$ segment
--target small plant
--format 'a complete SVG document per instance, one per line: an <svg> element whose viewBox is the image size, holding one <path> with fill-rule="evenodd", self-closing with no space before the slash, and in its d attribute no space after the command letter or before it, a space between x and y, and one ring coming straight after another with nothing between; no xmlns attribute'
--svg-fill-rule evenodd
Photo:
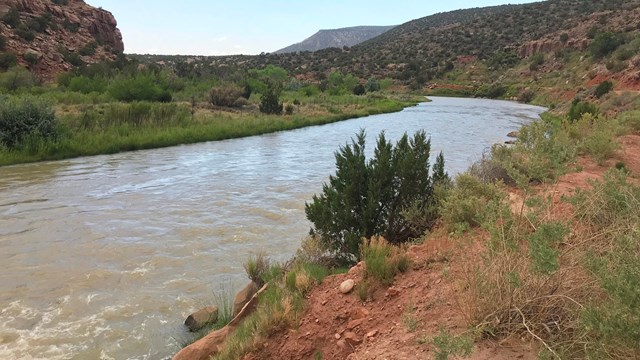
<svg viewBox="0 0 640 360"><path fill-rule="evenodd" d="M259 106L260 112L267 114L278 115L282 114L283 110L283 105L280 101L281 87L275 84L269 84L269 85L261 97L261 102Z"/></svg>
<svg viewBox="0 0 640 360"><path fill-rule="evenodd" d="M267 274L270 268L270 261L265 254L261 252L252 257L246 261L243 265L249 279L256 283L261 288L265 283L267 278Z"/></svg>
<svg viewBox="0 0 640 360"><path fill-rule="evenodd" d="M545 63L545 58L543 53L535 53L531 58L529 69L532 71L537 71L540 66Z"/></svg>
<svg viewBox="0 0 640 360"><path fill-rule="evenodd" d="M292 115L295 109L294 105L290 104L287 104L285 107L285 114L288 115Z"/></svg>
<svg viewBox="0 0 640 360"><path fill-rule="evenodd" d="M239 86L235 84L227 83L223 83L213 88L209 91L209 101L212 105L216 106L227 107L236 107L236 103L238 99L242 98L244 89Z"/></svg>
<svg viewBox="0 0 640 360"><path fill-rule="evenodd" d="M364 261L365 267L365 277L374 279L387 286L393 283L395 275L403 269L405 272L408 268L408 259L406 254L397 248L390 244L380 237L374 237L362 244L360 258Z"/></svg>
<svg viewBox="0 0 640 360"><path fill-rule="evenodd" d="M365 94L366 92L365 86L361 84L357 84L353 89L353 94L357 96L360 96Z"/></svg>
<svg viewBox="0 0 640 360"><path fill-rule="evenodd" d="M368 280L366 279L362 279L364 280L359 281L356 286L356 292L359 299L363 302L367 301L370 295L370 285Z"/></svg>
<svg viewBox="0 0 640 360"><path fill-rule="evenodd" d="M597 115L599 111L596 105L576 98L572 103L567 116L570 120L574 121L578 120L585 114Z"/></svg>
<svg viewBox="0 0 640 360"><path fill-rule="evenodd" d="M0 33L0 51L4 51L6 48L6 38L2 35Z"/></svg>
<svg viewBox="0 0 640 360"><path fill-rule="evenodd" d="M3 22L7 25L12 27L13 28L17 28L20 23L20 15L19 11L15 8L11 7L9 10L2 19L2 23Z"/></svg>
<svg viewBox="0 0 640 360"><path fill-rule="evenodd" d="M419 324L418 320L416 319L415 314L416 308L412 305L410 305L404 313L402 319L403 317L403 321L409 332L415 332Z"/></svg>
<svg viewBox="0 0 640 360"><path fill-rule="evenodd" d="M33 66L37 64L39 60L39 59L38 55L32 52L26 52L23 56L26 62L31 66Z"/></svg>
<svg viewBox="0 0 640 360"><path fill-rule="evenodd" d="M435 360L447 360L451 356L458 356L467 357L471 355L473 344L473 338L469 336L453 336L442 328L440 328L440 332L438 336L434 337L432 341L437 349L435 356Z"/></svg>
<svg viewBox="0 0 640 360"><path fill-rule="evenodd" d="M4 53L0 53L0 70L6 71L8 69L16 65L17 63L17 57L14 53L8 52Z"/></svg>
<svg viewBox="0 0 640 360"><path fill-rule="evenodd" d="M595 97L600 98L606 94L613 90L614 84L610 81L604 81L598 85L595 90Z"/></svg>

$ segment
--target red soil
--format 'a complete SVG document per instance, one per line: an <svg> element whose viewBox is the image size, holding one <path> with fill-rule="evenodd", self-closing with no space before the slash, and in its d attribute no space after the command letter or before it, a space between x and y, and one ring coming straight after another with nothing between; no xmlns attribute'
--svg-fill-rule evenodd
<svg viewBox="0 0 640 360"><path fill-rule="evenodd" d="M358 265L345 274L328 277L310 292L299 327L274 334L254 352L245 356L244 360L271 359L313 359L316 353L322 353L322 359L372 360L377 359L432 359L437 350L431 341L442 328L453 334L459 334L468 329L469 324L463 304L463 291L464 269L468 262L477 260L480 247L476 245L481 234L470 235L468 239L453 239L441 231L436 231L424 244L411 246L408 251L412 266L411 270L397 276L392 287L377 289L368 301L362 303L355 291L346 295L340 294L339 286L345 279L354 279L358 285L362 280L362 265ZM640 135L628 135L619 138L621 148L614 157L601 166L586 158L579 158L577 165L582 171L565 175L551 187L539 187L540 192L553 193L556 205L553 210L553 216L570 216L570 206L560 200L561 195L571 195L575 189L589 187L589 179L598 179L619 161L623 161L635 180L640 176ZM536 359L538 345L530 339L513 338L497 343L486 340L475 343L471 359ZM522 196L518 191L513 191L511 197L515 208L520 207ZM411 319L415 320L415 325L410 324Z"/></svg>

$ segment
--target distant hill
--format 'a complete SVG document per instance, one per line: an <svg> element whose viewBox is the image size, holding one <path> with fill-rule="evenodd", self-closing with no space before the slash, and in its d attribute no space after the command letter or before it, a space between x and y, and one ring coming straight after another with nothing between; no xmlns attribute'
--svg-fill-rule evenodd
<svg viewBox="0 0 640 360"><path fill-rule="evenodd" d="M395 26L357 26L344 28L327 30L321 30L312 36L299 43L286 47L275 52L276 54L291 53L306 51L316 51L332 47L341 48L345 46L350 47L371 39L376 37L386 32Z"/></svg>

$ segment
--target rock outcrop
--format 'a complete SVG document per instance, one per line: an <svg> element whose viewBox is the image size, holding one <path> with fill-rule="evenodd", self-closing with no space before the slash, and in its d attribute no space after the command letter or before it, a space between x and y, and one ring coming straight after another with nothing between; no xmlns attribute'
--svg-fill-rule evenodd
<svg viewBox="0 0 640 360"><path fill-rule="evenodd" d="M539 53L550 53L567 48L583 51L589 46L589 40L585 38L583 39L569 40L565 43L559 40L551 40L547 39L532 41L522 45L519 50L519 56L522 58L526 58Z"/></svg>
<svg viewBox="0 0 640 360"><path fill-rule="evenodd" d="M122 36L113 15L104 9L92 7L81 0L3 0L0 4L0 32L5 39L5 51L15 53L19 63L46 78L52 78L55 74L66 71L81 63L93 63L105 60L113 60L124 51ZM7 16L7 14L15 14L16 10L19 16Z"/></svg>

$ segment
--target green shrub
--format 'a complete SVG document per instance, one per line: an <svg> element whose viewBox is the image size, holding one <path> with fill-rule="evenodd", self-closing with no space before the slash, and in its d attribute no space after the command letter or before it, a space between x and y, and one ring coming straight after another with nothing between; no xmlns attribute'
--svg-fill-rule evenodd
<svg viewBox="0 0 640 360"><path fill-rule="evenodd" d="M11 8L5 15L2 19L2 23L3 22L7 25L12 27L13 28L17 28L20 23L20 15L19 11L15 8Z"/></svg>
<svg viewBox="0 0 640 360"><path fill-rule="evenodd" d="M23 56L25 61L31 66L33 66L37 64L39 60L39 59L38 55L32 52L26 52Z"/></svg>
<svg viewBox="0 0 640 360"><path fill-rule="evenodd" d="M109 88L109 92L112 97L117 100L126 102L139 101L150 101L171 102L171 94L159 84L160 80L156 77L152 75L143 74L139 74L131 77L121 77L113 81L113 82Z"/></svg>
<svg viewBox="0 0 640 360"><path fill-rule="evenodd" d="M8 91L15 91L22 88L28 88L33 86L37 84L38 80L36 76L24 68L22 67L16 66L3 73L0 73L0 88L4 89Z"/></svg>
<svg viewBox="0 0 640 360"><path fill-rule="evenodd" d="M0 51L4 51L6 48L6 38L2 35L0 33Z"/></svg>
<svg viewBox="0 0 640 360"><path fill-rule="evenodd" d="M595 90L595 97L600 98L611 91L614 87L612 82L610 81L604 81L598 85Z"/></svg>
<svg viewBox="0 0 640 360"><path fill-rule="evenodd" d="M408 268L409 264L409 260L406 254L387 242L383 238L375 237L368 240L364 241L360 249L360 259L364 262L365 278L374 279L384 285L388 286L393 283L395 275L399 272L405 272Z"/></svg>
<svg viewBox="0 0 640 360"><path fill-rule="evenodd" d="M16 65L17 63L17 56L13 53L8 52L4 53L0 53L0 70L4 71Z"/></svg>
<svg viewBox="0 0 640 360"><path fill-rule="evenodd" d="M22 24L15 29L15 33L20 37L27 41L32 42L35 38L35 33Z"/></svg>
<svg viewBox="0 0 640 360"><path fill-rule="evenodd" d="M480 226L484 221L487 214L486 209L488 203L498 201L504 201L506 194L502 188L497 184L484 182L478 178L467 173L464 173L457 176L455 184L444 201L441 209L443 221L450 230L461 231L474 227Z"/></svg>
<svg viewBox="0 0 640 360"><path fill-rule="evenodd" d="M79 51L79 55L84 56L89 56L94 55L98 46L97 42L93 41L92 41L83 46Z"/></svg>
<svg viewBox="0 0 640 360"><path fill-rule="evenodd" d="M620 114L617 119L621 126L627 129L627 131L636 132L640 131L640 111L631 111L625 112Z"/></svg>
<svg viewBox="0 0 640 360"><path fill-rule="evenodd" d="M84 76L76 76L71 78L68 85L68 89L71 91L83 93L87 94L92 92L96 92L100 93L104 92L107 88L107 81L102 78L91 78Z"/></svg>
<svg viewBox="0 0 640 360"><path fill-rule="evenodd" d="M576 98L573 101L568 112L567 117L571 120L575 121L580 119L585 114L591 114L595 116L599 113L598 108L595 104L581 100Z"/></svg>
<svg viewBox="0 0 640 360"><path fill-rule="evenodd" d="M608 55L617 49L621 45L625 42L622 34L616 34L608 32L603 32L596 35L589 47L590 54L598 59L602 58Z"/></svg>
<svg viewBox="0 0 640 360"><path fill-rule="evenodd" d="M437 349L434 358L437 360L445 360L449 359L449 356L468 357L472 352L474 341L473 337L469 336L454 336L450 334L442 328L440 329L439 335L433 338L432 342Z"/></svg>
<svg viewBox="0 0 640 360"><path fill-rule="evenodd" d="M529 69L532 71L537 71L540 66L545 63L545 58L543 53L536 53L532 57L531 56Z"/></svg>
<svg viewBox="0 0 640 360"><path fill-rule="evenodd" d="M21 98L8 98L0 99L0 147L15 148L20 146L28 139L37 139L48 140L56 138L57 134L57 123L52 107L44 101L34 97L25 97Z"/></svg>
<svg viewBox="0 0 640 360"><path fill-rule="evenodd" d="M269 84L267 88L263 93L261 97L261 101L259 106L260 112L267 114L271 114L278 115L282 114L283 110L283 104L280 100L281 88L277 85Z"/></svg>
<svg viewBox="0 0 640 360"><path fill-rule="evenodd" d="M433 192L434 182L430 172L429 156L430 152L430 142L424 131L419 131L411 139L405 134L394 146L386 140L384 134L380 134L373 158L367 162L364 155L365 141L365 134L362 130L352 143L342 147L336 154L336 175L330 176L328 184L324 184L322 195L313 197L313 202L306 204L306 216L314 225L312 232L318 234L329 250L335 252L336 256L347 262L353 261L357 258L360 239L380 235L392 243L401 243L421 235L427 228L413 228L403 215L403 211L412 205L426 213L434 203ZM436 215L432 215L434 219L424 224L433 224Z"/></svg>
<svg viewBox="0 0 640 360"><path fill-rule="evenodd" d="M353 89L353 94L359 96L364 95L366 92L365 86L361 84L357 84Z"/></svg>

